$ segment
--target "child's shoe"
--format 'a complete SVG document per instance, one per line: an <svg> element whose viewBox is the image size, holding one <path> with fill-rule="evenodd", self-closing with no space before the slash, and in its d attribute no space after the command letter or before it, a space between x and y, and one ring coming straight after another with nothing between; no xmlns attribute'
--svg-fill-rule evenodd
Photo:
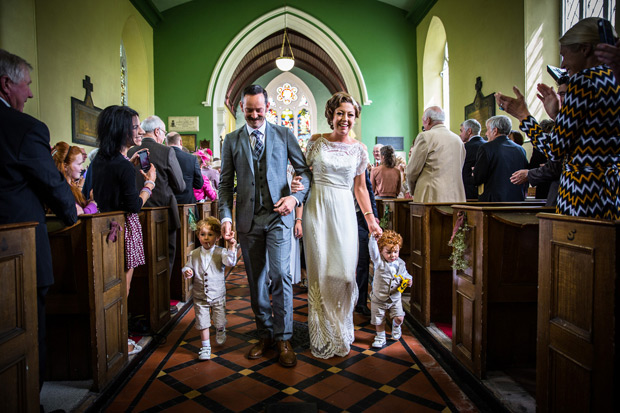
<svg viewBox="0 0 620 413"><path fill-rule="evenodd" d="M401 338L402 334L402 332L401 325L396 325L393 321L392 326L392 331L391 336L393 340L398 340Z"/></svg>
<svg viewBox="0 0 620 413"><path fill-rule="evenodd" d="M200 348L198 359L201 360L209 360L211 355L211 347L209 346L205 346Z"/></svg>
<svg viewBox="0 0 620 413"><path fill-rule="evenodd" d="M216 332L216 341L218 345L221 345L225 343L226 339L226 331L225 329L219 330L219 328Z"/></svg>
<svg viewBox="0 0 620 413"><path fill-rule="evenodd" d="M386 344L386 340L385 335L382 336L376 335L372 345L373 348L381 348Z"/></svg>

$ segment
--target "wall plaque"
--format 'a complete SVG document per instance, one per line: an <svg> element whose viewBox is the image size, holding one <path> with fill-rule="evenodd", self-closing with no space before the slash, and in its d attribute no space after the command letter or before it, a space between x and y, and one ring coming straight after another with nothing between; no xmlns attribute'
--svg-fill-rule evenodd
<svg viewBox="0 0 620 413"><path fill-rule="evenodd" d="M86 91L85 97L83 101L71 96L72 131L72 142L92 146L97 146L96 137L96 132L97 118L102 110L94 106L91 93L94 89L89 76L84 76L83 85Z"/></svg>
<svg viewBox="0 0 620 413"><path fill-rule="evenodd" d="M185 132L195 132L199 131L199 116L175 116L173 117L168 117L168 131Z"/></svg>
<svg viewBox="0 0 620 413"><path fill-rule="evenodd" d="M486 137L486 122L488 119L496 114L495 107L496 101L495 103L494 93L484 96L481 91L482 85L481 77L477 77L475 87L476 92L474 102L466 106L465 107L465 120L473 118L477 120L481 125L482 128L479 136Z"/></svg>

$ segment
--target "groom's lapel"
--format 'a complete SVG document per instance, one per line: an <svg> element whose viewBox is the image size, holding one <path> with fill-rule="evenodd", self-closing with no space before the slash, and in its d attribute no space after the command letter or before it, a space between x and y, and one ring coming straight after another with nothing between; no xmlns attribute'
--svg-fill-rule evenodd
<svg viewBox="0 0 620 413"><path fill-rule="evenodd" d="M247 160L251 170L254 175L253 164L253 157L250 142L249 136L247 132L247 128L245 124L241 130L239 136L239 143L242 153Z"/></svg>
<svg viewBox="0 0 620 413"><path fill-rule="evenodd" d="M275 134L275 129L265 120L267 123L265 130L265 153L267 165L269 165L273 151L274 147L274 142L276 137Z"/></svg>

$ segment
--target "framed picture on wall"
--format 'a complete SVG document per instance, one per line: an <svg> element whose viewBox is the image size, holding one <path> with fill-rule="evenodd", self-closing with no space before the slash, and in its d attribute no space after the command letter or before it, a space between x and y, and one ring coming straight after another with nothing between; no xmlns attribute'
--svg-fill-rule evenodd
<svg viewBox="0 0 620 413"><path fill-rule="evenodd" d="M197 135L195 134L180 134L182 138L182 145L187 148L190 152L195 152L196 148L196 141Z"/></svg>

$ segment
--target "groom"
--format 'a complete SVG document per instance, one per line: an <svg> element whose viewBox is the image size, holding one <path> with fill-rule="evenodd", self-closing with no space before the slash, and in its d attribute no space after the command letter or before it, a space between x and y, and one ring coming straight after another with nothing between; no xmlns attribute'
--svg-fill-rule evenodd
<svg viewBox="0 0 620 413"><path fill-rule="evenodd" d="M226 136L223 144L219 196L223 238L228 241L233 235L231 227L232 221L233 191L235 172L237 176L236 220L238 236L242 251L249 284L252 308L255 316L260 339L249 351L248 359L256 359L262 357L266 349L276 343L281 366L290 367L296 365L296 357L289 341L293 332L292 283L290 272L291 227L294 223L294 208L303 201L309 187L311 174L297 141L289 128L273 125L265 121L265 115L269 107L267 92L261 86L252 85L245 88L242 93L240 107L244 114L247 124ZM301 180L304 190L291 194L287 181L287 165L289 160ZM264 270L267 255L269 260L269 271ZM269 296L269 279L271 283L272 301Z"/></svg>

